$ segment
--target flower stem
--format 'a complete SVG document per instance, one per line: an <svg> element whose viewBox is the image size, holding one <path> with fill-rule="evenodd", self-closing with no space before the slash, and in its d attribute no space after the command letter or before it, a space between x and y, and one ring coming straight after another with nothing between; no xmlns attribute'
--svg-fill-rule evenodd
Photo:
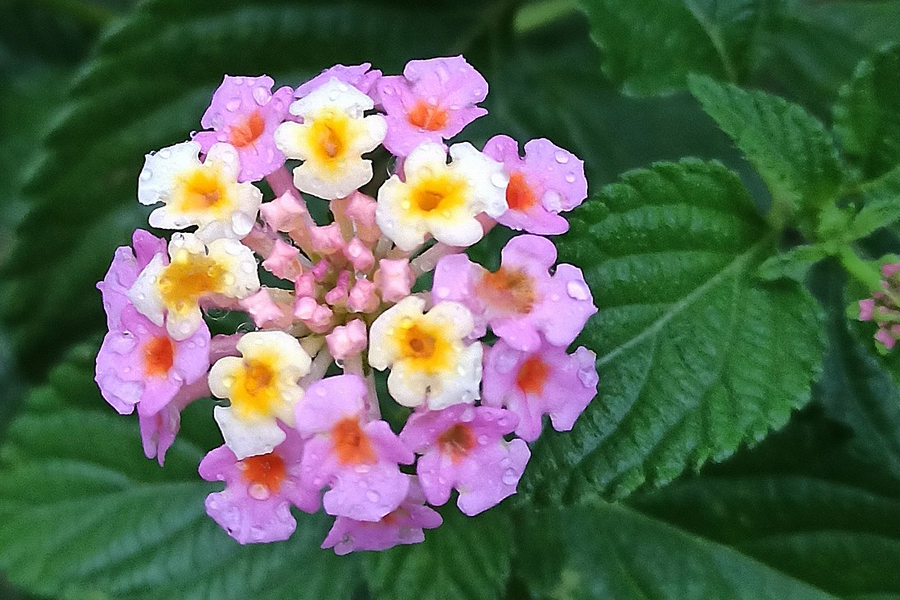
<svg viewBox="0 0 900 600"><path fill-rule="evenodd" d="M863 260L858 255L851 246L847 245L840 252L838 256L843 267L852 277L864 285L871 292L879 292L883 291L882 278L880 273Z"/></svg>

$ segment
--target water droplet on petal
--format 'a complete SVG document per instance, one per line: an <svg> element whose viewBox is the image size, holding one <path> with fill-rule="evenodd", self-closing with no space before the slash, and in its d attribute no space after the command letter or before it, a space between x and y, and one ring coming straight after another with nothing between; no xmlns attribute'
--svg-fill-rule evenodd
<svg viewBox="0 0 900 600"><path fill-rule="evenodd" d="M565 180L569 183L574 183L576 180L576 176L572 173L570 173L565 176Z"/></svg>
<svg viewBox="0 0 900 600"><path fill-rule="evenodd" d="M555 154L555 159L558 163L562 164L566 164L569 160L569 158L567 154L561 151L557 151Z"/></svg>
<svg viewBox="0 0 900 600"><path fill-rule="evenodd" d="M266 89L261 87L257 87L253 89L252 94L255 101L260 105L264 105L268 102L269 98L269 94Z"/></svg>
<svg viewBox="0 0 900 600"><path fill-rule="evenodd" d="M248 486L248 495L253 498L257 500L267 500L270 496L269 488L262 484L255 483Z"/></svg>
<svg viewBox="0 0 900 600"><path fill-rule="evenodd" d="M562 208L562 198L560 194L554 190L550 190L545 193L542 198L542 205L548 210L552 212L560 212Z"/></svg>
<svg viewBox="0 0 900 600"><path fill-rule="evenodd" d="M380 498L380 494L372 490L369 490L366 494L367 499L371 502L375 503L379 502Z"/></svg>
<svg viewBox="0 0 900 600"><path fill-rule="evenodd" d="M227 111L233 112L237 110L240 106L240 100L236 99L227 102L225 107Z"/></svg>
<svg viewBox="0 0 900 600"><path fill-rule="evenodd" d="M567 292L570 297L576 300L587 300L589 296L589 292L586 284L576 280L572 280L567 283Z"/></svg>
<svg viewBox="0 0 900 600"><path fill-rule="evenodd" d="M503 173L499 172L495 172L495 173L491 175L491 182L495 187L502 188L506 188L509 182L509 177Z"/></svg>
<svg viewBox="0 0 900 600"><path fill-rule="evenodd" d="M503 484L508 485L514 485L518 482L519 478L518 474L512 469L507 469L502 476L502 480Z"/></svg>
<svg viewBox="0 0 900 600"><path fill-rule="evenodd" d="M487 435L482 435L478 437L478 443L481 445L485 445L489 443L490 439Z"/></svg>

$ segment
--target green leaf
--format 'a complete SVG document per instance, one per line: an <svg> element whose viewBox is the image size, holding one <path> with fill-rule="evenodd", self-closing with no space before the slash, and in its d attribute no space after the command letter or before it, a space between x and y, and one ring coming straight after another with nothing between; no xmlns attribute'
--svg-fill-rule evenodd
<svg viewBox="0 0 900 600"><path fill-rule="evenodd" d="M726 458L743 442L752 443L786 422L791 410L806 403L822 356L821 315L812 297L793 281L765 284L753 276L758 265L774 248L774 242L738 178L719 164L688 160L631 173L574 212L569 233L558 240L561 261L581 265L600 312L589 322L580 341L597 353L600 378L599 393L569 433L545 432L536 445L522 487L540 500L565 501L597 495L622 496L643 485L663 485L688 467Z"/></svg>
<svg viewBox="0 0 900 600"><path fill-rule="evenodd" d="M657 493L632 499L631 505L643 513L719 544L724 544L783 573L842 598L900 598L900 583L895 574L900 558L900 482L872 461L873 455L856 454L852 437L848 442L847 430L830 422L818 411L806 411L784 431L771 436L760 446L726 463L709 469L700 477L686 478ZM854 395L845 399L848 404L858 399ZM852 434L865 436L864 428Z"/></svg>
<svg viewBox="0 0 900 600"><path fill-rule="evenodd" d="M707 77L696 76L690 79L690 89L703 105L705 110L734 141L765 181L773 197L773 210L778 210L778 206L787 206L793 211L814 211L836 199L842 182L842 168L831 136L820 122L800 107L775 96L755 91L745 91L733 85L718 83Z"/></svg>
<svg viewBox="0 0 900 600"><path fill-rule="evenodd" d="M525 581L534 597L573 600L601 599L606 600L667 599L690 600L728 599L734 600L835 600L832 596L801 581L767 566L733 548L699 537L623 506L598 504L562 513L550 511L532 514L524 524L517 558L517 572ZM555 573L546 569L548 561L558 569ZM689 506L685 511L693 515L695 509Z"/></svg>
<svg viewBox="0 0 900 600"><path fill-rule="evenodd" d="M758 268L757 275L764 280L769 281L786 278L801 282L805 279L807 273L811 266L823 259L829 255L828 249L820 245L804 245L792 248L786 252L780 253L765 260Z"/></svg>
<svg viewBox="0 0 900 600"><path fill-rule="evenodd" d="M748 82L756 86L790 98L823 118L829 115L839 90L851 76L858 62L885 44L900 40L900 30L895 26L900 19L900 3L896 0L843 0L823 2L811 2L807 0L780 0L766 4L771 11L766 26L762 29L757 54L759 61L758 67Z"/></svg>
<svg viewBox="0 0 900 600"><path fill-rule="evenodd" d="M28 411L14 421L0 453L0 568L12 582L38 595L78 599L154 600L161 598L207 598L244 600L255 597L278 599L346 599L360 584L358 564L353 557L343 559L319 548L328 526L326 517L298 514L298 530L288 542L241 547L204 514L204 496L222 486L201 481L195 470L203 452L182 436L170 449L164 470L142 456L136 417L116 416L94 392L71 401L68 396L85 386L91 375L82 366L86 351L80 348L72 363L57 368L50 383L31 392ZM207 427L215 427L207 413Z"/></svg>
<svg viewBox="0 0 900 600"><path fill-rule="evenodd" d="M685 88L687 75L693 72L705 73L720 78L736 81L741 80L748 68L749 49L761 11L759 0L741 0L726 3L709 0L582 0L583 7L591 19L593 38L603 52L602 66L605 73L627 93L639 95L666 93Z"/></svg>
<svg viewBox="0 0 900 600"><path fill-rule="evenodd" d="M900 86L900 45L894 45L881 51L858 65L852 81L842 88L839 101L835 108L835 130L841 141L845 152L859 169L866 180L876 178L895 168L900 168L900 96L896 93Z"/></svg>
<svg viewBox="0 0 900 600"><path fill-rule="evenodd" d="M19 229L19 241L3 267L2 320L13 325L10 336L22 363L37 375L56 359L69 340L80 338L102 324L102 308L94 285L107 269L115 246L127 243L134 228L146 225L147 211L135 201L135 185L146 152L187 139L191 130L198 129L200 116L224 74L269 73L282 84L297 84L334 63L353 64L368 61L389 72L399 72L409 58L457 53L480 33L481 19L491 7L475 2L418 2L399 0L362 5L352 0L330 2L273 0L202 0L185 3L178 0L150 0L105 36L92 59L82 70L44 143L44 159L31 176L27 192L32 201L29 213Z"/></svg>
<svg viewBox="0 0 900 600"><path fill-rule="evenodd" d="M372 594L378 598L406 598L420 600L491 600L499 597L506 584L510 569L512 526L508 515L503 508L496 508L475 517L465 517L453 506L444 512L444 524L438 529L427 532L425 541L421 544L397 547L387 551L369 554L366 564L366 572Z"/></svg>
<svg viewBox="0 0 900 600"><path fill-rule="evenodd" d="M817 294L827 310L828 349L824 359L823 377L818 385L818 395L828 417L851 428L853 434L849 449L859 458L874 462L900 480L900 392L897 388L900 380L893 380L890 372L884 367L896 364L895 357L875 357L873 341L860 338L860 334L873 335L868 330L864 333L858 322L855 326L846 319L845 310L848 300L845 294L845 276L836 268L829 268L817 273Z"/></svg>
<svg viewBox="0 0 900 600"><path fill-rule="evenodd" d="M900 221L900 164L897 167L875 180L864 184L860 188L862 207L852 222L848 231L849 239L855 240L869 235L879 228L888 226Z"/></svg>

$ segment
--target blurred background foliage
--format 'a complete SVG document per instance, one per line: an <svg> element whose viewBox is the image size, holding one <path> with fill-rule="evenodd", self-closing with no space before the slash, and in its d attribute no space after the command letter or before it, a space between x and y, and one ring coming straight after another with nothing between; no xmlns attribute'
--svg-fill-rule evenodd
<svg viewBox="0 0 900 600"><path fill-rule="evenodd" d="M463 53L490 81L489 115L464 133L477 144L502 131L520 140L546 136L584 158L592 191L632 169L687 156L720 160L739 174L760 208L770 201L764 184L686 89L687 74L697 71L787 97L830 125L831 107L859 61L886 43L900 39L900 1L720 0L358 0L148 0L0 0L0 387L0 437L6 436L2 461L33 466L34 488L22 490L23 480L0 482L0 564L18 584L39 597L100 598L395 598L811 598L900 600L900 399L890 377L845 326L841 275L826 265L820 268L818 298L827 309L828 334L823 376L813 391L813 402L762 444L656 491L641 492L622 505L591 503L567 510L515 501L467 523L453 517L423 545L371 556L339 559L317 549L325 524L313 518L286 544L239 550L202 513L202 498L211 488L196 479L196 462L216 441L202 403L193 405L165 471L141 458L134 424L109 412L92 385L92 357L105 326L95 282L103 276L115 247L126 243L148 213L135 202L136 177L147 151L181 141L192 131L223 74L271 74L279 84L295 85L334 63L371 62L386 72L399 72L409 59ZM0 599L32 597L0 578ZM896 239L880 237L869 242L894 248Z"/></svg>

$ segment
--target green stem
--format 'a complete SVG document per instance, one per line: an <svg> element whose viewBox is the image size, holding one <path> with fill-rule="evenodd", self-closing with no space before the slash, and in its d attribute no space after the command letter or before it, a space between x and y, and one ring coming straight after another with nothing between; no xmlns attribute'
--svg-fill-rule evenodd
<svg viewBox="0 0 900 600"><path fill-rule="evenodd" d="M517 34L524 34L535 30L575 12L579 8L577 0L545 0L541 2L524 5L515 16L514 29Z"/></svg>
<svg viewBox="0 0 900 600"><path fill-rule="evenodd" d="M895 301L894 295L886 291L882 283L882 277L881 273L859 257L851 245L846 245L841 250L838 255L839 260L846 271L855 279L864 285L871 292L882 292L887 293L888 297Z"/></svg>
<svg viewBox="0 0 900 600"><path fill-rule="evenodd" d="M82 23L100 27L105 25L115 18L116 14L112 11L84 0L31 0L34 2L53 10L66 15Z"/></svg>

